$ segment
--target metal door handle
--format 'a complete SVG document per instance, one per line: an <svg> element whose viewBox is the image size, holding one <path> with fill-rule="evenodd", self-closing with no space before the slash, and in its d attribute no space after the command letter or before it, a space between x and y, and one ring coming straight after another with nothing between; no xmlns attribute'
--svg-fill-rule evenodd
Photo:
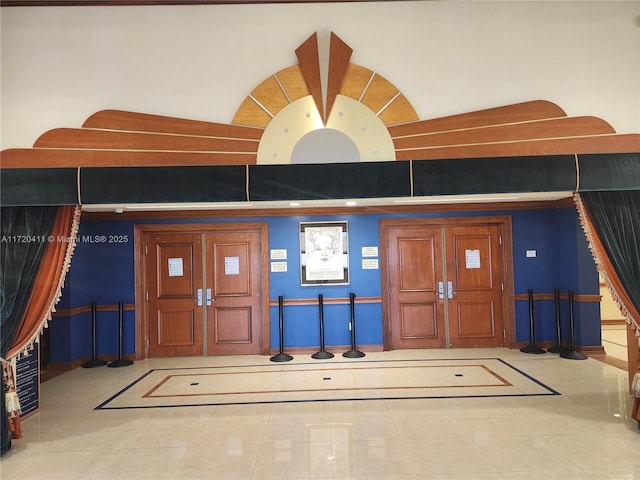
<svg viewBox="0 0 640 480"><path fill-rule="evenodd" d="M206 297L207 306L211 306L213 301L212 298L212 293L211 288L207 288L207 299Z"/></svg>
<svg viewBox="0 0 640 480"><path fill-rule="evenodd" d="M441 281L439 282L438 283L438 295L439 299L444 299L444 289L443 282Z"/></svg>
<svg viewBox="0 0 640 480"><path fill-rule="evenodd" d="M452 299L455 292L453 290L453 285L451 281L449 281L447 282L448 292L447 290L448 298L451 299Z"/></svg>
<svg viewBox="0 0 640 480"><path fill-rule="evenodd" d="M197 306L202 306L203 304L203 293L201 288L199 289L197 289Z"/></svg>

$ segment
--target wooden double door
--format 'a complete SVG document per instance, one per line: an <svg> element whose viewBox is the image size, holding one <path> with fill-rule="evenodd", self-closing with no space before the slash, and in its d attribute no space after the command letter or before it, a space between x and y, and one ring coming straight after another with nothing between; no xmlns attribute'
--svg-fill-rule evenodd
<svg viewBox="0 0 640 480"><path fill-rule="evenodd" d="M383 294L386 299L386 314L383 320L386 334L385 347L393 349L419 348L503 347L507 340L507 328L504 311L505 282L504 249L504 226L501 222L461 224L459 219L440 224L431 221L410 223L390 221L382 226L383 250L386 254L386 279L383 278Z"/></svg>
<svg viewBox="0 0 640 480"><path fill-rule="evenodd" d="M262 266L262 230L242 226L208 231L150 232L143 235L145 280L147 357L159 357L213 355L254 354L263 353L264 312Z"/></svg>

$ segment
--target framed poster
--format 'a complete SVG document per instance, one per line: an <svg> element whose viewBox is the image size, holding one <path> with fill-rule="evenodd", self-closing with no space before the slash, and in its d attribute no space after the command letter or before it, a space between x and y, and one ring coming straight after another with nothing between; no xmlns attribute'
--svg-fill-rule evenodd
<svg viewBox="0 0 640 480"><path fill-rule="evenodd" d="M320 285L349 285L349 264L348 231L346 220L337 222L301 222L299 226L301 265L301 286Z"/></svg>

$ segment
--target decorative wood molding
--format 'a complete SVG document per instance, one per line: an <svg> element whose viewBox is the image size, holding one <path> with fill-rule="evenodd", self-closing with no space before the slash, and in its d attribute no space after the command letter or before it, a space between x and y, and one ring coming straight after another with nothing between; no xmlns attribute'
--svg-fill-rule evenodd
<svg viewBox="0 0 640 480"><path fill-rule="evenodd" d="M433 119L420 120L407 98L389 81L372 70L350 63L353 49L332 32L328 39L329 57L324 65L319 42L325 40L314 33L294 51L299 63L281 70L260 83L241 104L231 124L224 124L114 110L103 110L91 115L80 128L61 128L48 131L35 142L33 148L16 148L2 151L2 168L55 168L153 166L248 165L272 162L271 151L264 158L260 156L260 145L279 145L287 139L289 152L306 133L304 128L280 138L276 129L269 134L268 125L282 112L288 111L287 122L297 119L287 107L300 100L310 97L322 121L326 124L336 103L340 103L345 115L355 117L364 110L371 115L371 123L380 122L378 134L388 135L389 149L380 160L421 160L640 152L640 134L618 134L606 121L592 116L569 117L559 106L544 100L536 100ZM4 0L3 5L56 3L60 5L101 4L121 5L126 4L269 3L233 1L151 2L103 1L15 2ZM328 79L326 87L321 80L326 73ZM288 157L278 163L292 161Z"/></svg>
<svg viewBox="0 0 640 480"><path fill-rule="evenodd" d="M92 310L91 305L85 305L67 309L60 309L52 313L52 316L56 317L69 316L73 316L91 312ZM107 304L103 305L96 305L96 311L100 312L113 311L118 311L120 307L116 304ZM131 304L124 304L124 311L135 311L135 305Z"/></svg>

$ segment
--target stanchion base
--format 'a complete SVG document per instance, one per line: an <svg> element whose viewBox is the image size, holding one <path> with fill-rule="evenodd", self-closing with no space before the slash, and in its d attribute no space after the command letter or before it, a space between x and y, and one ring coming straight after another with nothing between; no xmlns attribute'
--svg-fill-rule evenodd
<svg viewBox="0 0 640 480"><path fill-rule="evenodd" d="M129 366L133 364L133 361L126 359L119 359L109 363L108 367L116 368L120 367Z"/></svg>
<svg viewBox="0 0 640 480"><path fill-rule="evenodd" d="M81 365L84 368L91 368L100 367L106 365L107 363L106 361L98 359L93 359Z"/></svg>
<svg viewBox="0 0 640 480"><path fill-rule="evenodd" d="M570 351L570 349L569 348L558 345L555 346L547 349L548 354L549 353L560 354L565 353Z"/></svg>
<svg viewBox="0 0 640 480"><path fill-rule="evenodd" d="M530 345L528 346L520 349L521 352L529 354L543 354L547 352L543 349L534 345Z"/></svg>
<svg viewBox="0 0 640 480"><path fill-rule="evenodd" d="M311 355L312 358L317 359L329 359L334 357L334 354L323 350L320 351L315 353Z"/></svg>
<svg viewBox="0 0 640 480"><path fill-rule="evenodd" d="M342 353L343 357L350 358L360 358L365 356L365 353L362 352L357 350L349 350L349 351Z"/></svg>
<svg viewBox="0 0 640 480"><path fill-rule="evenodd" d="M280 353L275 355L270 358L270 361L275 362L284 362L289 361L293 359L293 356L284 353Z"/></svg>
<svg viewBox="0 0 640 480"><path fill-rule="evenodd" d="M569 352L564 352L560 354L560 357L563 358L577 360L584 360L588 358L587 356L579 352L573 351L567 351Z"/></svg>

